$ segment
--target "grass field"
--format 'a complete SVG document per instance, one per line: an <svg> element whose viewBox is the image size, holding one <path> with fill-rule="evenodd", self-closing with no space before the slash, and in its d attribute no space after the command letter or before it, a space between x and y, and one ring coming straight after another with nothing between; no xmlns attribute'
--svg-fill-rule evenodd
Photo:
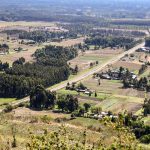
<svg viewBox="0 0 150 150"><path fill-rule="evenodd" d="M101 93L97 93L97 97L95 97L95 93L94 93L89 97L90 96L83 93L79 93L81 94L77 93L79 92L73 91L68 90L62 89L60 90L56 93L61 94L62 94L66 95L69 94L77 96L81 97L79 96L86 98L84 99L88 98L88 99L92 98L90 99L94 98L96 100L101 101L105 99L110 96L109 94Z"/></svg>
<svg viewBox="0 0 150 150"><path fill-rule="evenodd" d="M16 99L14 98L0 98L0 109L2 109L6 107L6 105L10 104L11 103L16 101Z"/></svg>
<svg viewBox="0 0 150 150"><path fill-rule="evenodd" d="M116 133L108 126L104 125L97 120L90 119L86 118L79 118L72 120L70 120L68 115L62 114L53 113L50 111L33 111L26 108L19 108L15 110L14 111L14 112L6 114L5 116L0 116L0 129L1 139L0 143L3 141L7 142L9 140L11 143L12 139L12 133L11 128L14 127L18 130L16 132L16 136L17 148L15 148L15 150L19 150L21 149L25 150L25 147L26 143L30 141L30 138L29 133L32 132L37 135L43 133L43 130L47 128L48 132L58 131L62 125L63 124L65 125L66 131L67 132L74 138L82 141L83 132L87 129L87 139L86 139L88 144L95 143L99 141L102 136L103 140L103 143L108 144L110 144L113 140L116 135ZM59 124L58 122L54 120L60 118L58 119L65 118L69 120L61 121ZM0 148L2 145L0 144Z"/></svg>
<svg viewBox="0 0 150 150"><path fill-rule="evenodd" d="M0 98L0 105L3 105L5 103L10 103L15 101L17 99L13 98Z"/></svg>

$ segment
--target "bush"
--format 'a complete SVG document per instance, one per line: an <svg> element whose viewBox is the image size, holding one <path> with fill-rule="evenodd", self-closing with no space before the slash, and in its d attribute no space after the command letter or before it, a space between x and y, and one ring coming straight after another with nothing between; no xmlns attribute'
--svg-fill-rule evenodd
<svg viewBox="0 0 150 150"><path fill-rule="evenodd" d="M4 110L4 112L6 112L7 113L12 111L13 110L13 106L9 105L8 104Z"/></svg>
<svg viewBox="0 0 150 150"><path fill-rule="evenodd" d="M140 138L140 140L141 142L146 144L150 144L150 134L146 135L145 135Z"/></svg>
<svg viewBox="0 0 150 150"><path fill-rule="evenodd" d="M57 118L56 117L55 122L59 123L67 121L67 118L65 117L61 118Z"/></svg>
<svg viewBox="0 0 150 150"><path fill-rule="evenodd" d="M18 107L25 107L26 105L26 103L22 103L18 104Z"/></svg>
<svg viewBox="0 0 150 150"><path fill-rule="evenodd" d="M48 123L53 119L49 116L45 115L41 117L41 121L44 123Z"/></svg>

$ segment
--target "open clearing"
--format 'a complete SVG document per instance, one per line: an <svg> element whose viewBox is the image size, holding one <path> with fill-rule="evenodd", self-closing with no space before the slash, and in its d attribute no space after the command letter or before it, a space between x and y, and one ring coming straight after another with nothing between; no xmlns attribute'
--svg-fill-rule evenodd
<svg viewBox="0 0 150 150"><path fill-rule="evenodd" d="M33 60L32 53L33 55L35 51L39 48L41 47L38 46L28 46L28 51L15 52L5 55L0 55L0 60L3 62L7 62L11 64L16 60L20 58L20 57L24 57L25 58L27 62L29 62Z"/></svg>
<svg viewBox="0 0 150 150"><path fill-rule="evenodd" d="M67 39L60 42L51 42L48 44L59 46L67 47L72 46L78 44L83 43L83 42L85 38L86 37L79 37L81 38L73 39ZM47 44L47 43L46 42L46 44Z"/></svg>

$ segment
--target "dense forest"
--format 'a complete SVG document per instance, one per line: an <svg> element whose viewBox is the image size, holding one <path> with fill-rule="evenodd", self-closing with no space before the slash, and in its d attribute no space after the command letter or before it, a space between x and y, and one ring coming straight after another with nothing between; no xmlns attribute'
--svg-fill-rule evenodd
<svg viewBox="0 0 150 150"><path fill-rule="evenodd" d="M67 79L70 75L69 68L67 64L67 60L69 60L77 56L77 52L75 49L71 48L67 48L52 46L46 46L46 47L42 49L38 49L35 53L33 57L34 57L35 61L34 63L31 63L25 62L25 58L21 58L13 63L12 67L8 67L3 69L3 73L1 73L0 78L0 97L15 97L20 98L28 95L32 88L33 88L40 84L44 86L45 87L50 86L59 82ZM4 64L0 65L4 67Z"/></svg>
<svg viewBox="0 0 150 150"><path fill-rule="evenodd" d="M132 38L142 37L146 36L145 32L139 31L132 31L126 30L112 29L105 29L101 28L103 29L97 28L95 28L90 31L90 35L91 37L100 36L105 37L103 36L110 37L108 36L119 37L134 37Z"/></svg>

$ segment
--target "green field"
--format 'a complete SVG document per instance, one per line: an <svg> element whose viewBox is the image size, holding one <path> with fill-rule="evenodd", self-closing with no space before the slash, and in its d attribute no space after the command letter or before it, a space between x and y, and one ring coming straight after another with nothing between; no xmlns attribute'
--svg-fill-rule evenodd
<svg viewBox="0 0 150 150"><path fill-rule="evenodd" d="M100 101L104 100L110 96L109 94L101 93L97 93L97 97L95 97L95 93L94 93L90 96L86 94L82 93L79 94L78 92L69 90L62 89L58 91L57 94L65 94L63 95L71 94L77 96L81 96L87 98L87 96L90 100L90 98L94 98Z"/></svg>
<svg viewBox="0 0 150 150"><path fill-rule="evenodd" d="M16 101L16 99L14 98L0 98L0 105L7 104L5 103L10 103Z"/></svg>

